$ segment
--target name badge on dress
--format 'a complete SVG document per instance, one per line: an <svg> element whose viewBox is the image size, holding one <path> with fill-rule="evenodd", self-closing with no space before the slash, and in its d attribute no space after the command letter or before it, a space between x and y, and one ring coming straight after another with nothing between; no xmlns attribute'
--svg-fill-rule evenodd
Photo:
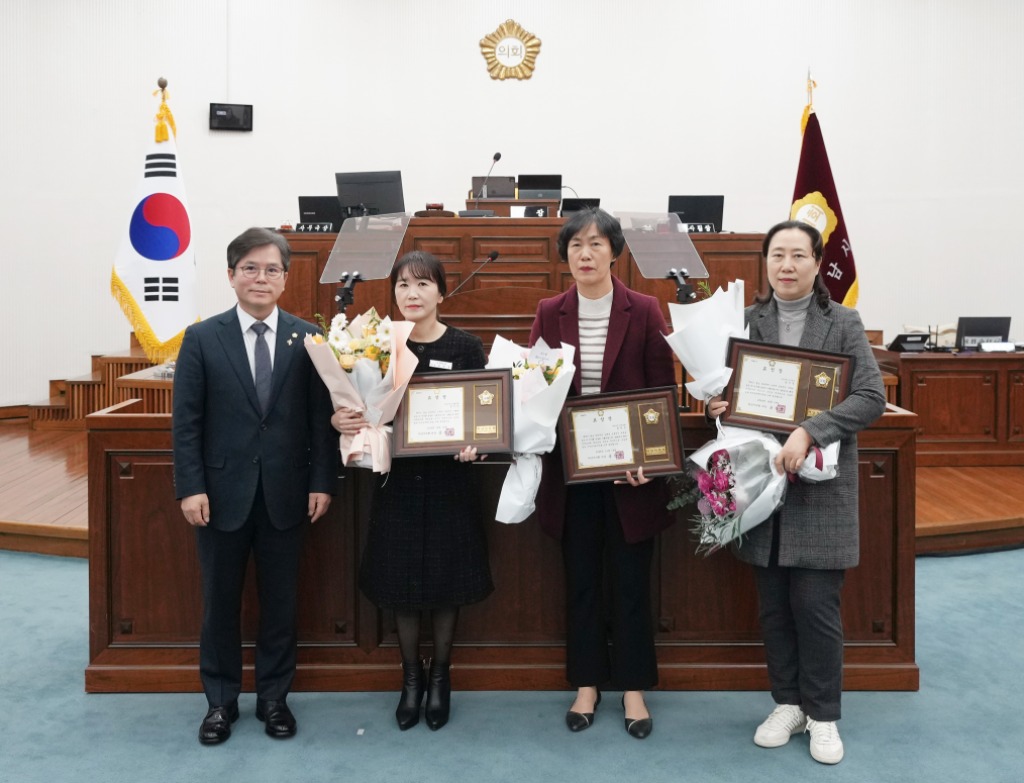
<svg viewBox="0 0 1024 783"><path fill-rule="evenodd" d="M429 363L429 367L434 368L447 370L451 370L453 366L452 362L435 359L431 359Z"/></svg>

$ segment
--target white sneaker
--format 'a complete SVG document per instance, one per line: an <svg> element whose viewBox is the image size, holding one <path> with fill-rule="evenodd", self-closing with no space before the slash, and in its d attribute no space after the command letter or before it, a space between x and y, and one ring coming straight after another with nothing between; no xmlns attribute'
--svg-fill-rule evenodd
<svg viewBox="0 0 1024 783"><path fill-rule="evenodd" d="M804 730L808 720L800 705L777 705L772 713L758 727L754 736L754 743L761 747L773 748L785 745L792 736Z"/></svg>
<svg viewBox="0 0 1024 783"><path fill-rule="evenodd" d="M844 747L835 722L818 721L808 718L805 731L810 733L810 755L817 761L824 764L838 764L844 757Z"/></svg>

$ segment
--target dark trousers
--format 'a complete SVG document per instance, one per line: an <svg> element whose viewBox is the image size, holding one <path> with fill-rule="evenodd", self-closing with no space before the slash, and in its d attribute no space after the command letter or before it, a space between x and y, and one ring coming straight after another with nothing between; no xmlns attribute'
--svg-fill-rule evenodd
<svg viewBox="0 0 1024 783"><path fill-rule="evenodd" d="M773 566L755 568L760 607L760 620L766 653L767 667L773 698L777 704L801 705L807 716L820 721L840 720L843 665L843 632L840 608L840 595L845 575L845 570L822 570Z"/></svg>
<svg viewBox="0 0 1024 783"><path fill-rule="evenodd" d="M653 539L637 543L626 543L610 485L586 484L568 486L566 517L562 543L567 585L567 679L575 687L610 685L614 689L645 690L657 685L658 676L651 616L650 571L654 546Z"/></svg>
<svg viewBox="0 0 1024 783"><path fill-rule="evenodd" d="M288 694L294 676L296 661L296 637L295 622L299 561L306 524L301 524L286 530L278 530L270 523L261 485L245 525L234 531L223 531L208 527L196 527L196 542L202 577L204 611L200 641L200 677L210 706L224 706L238 698L242 681L241 606L245 574L251 551L255 560L260 616L255 655L256 692L263 700L281 700Z"/></svg>

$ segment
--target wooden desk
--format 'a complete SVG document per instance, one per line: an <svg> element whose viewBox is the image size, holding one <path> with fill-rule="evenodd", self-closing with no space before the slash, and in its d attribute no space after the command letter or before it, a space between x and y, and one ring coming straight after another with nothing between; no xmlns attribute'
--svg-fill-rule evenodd
<svg viewBox="0 0 1024 783"><path fill-rule="evenodd" d="M89 484L90 650L84 685L89 692L199 691L198 642L201 613L200 579L193 534L174 499L170 415L146 415L140 401L130 401L88 417ZM842 599L846 644L844 674L846 690L917 690L919 681L914 638L914 415L892 408L860 438L861 565L848 573ZM332 691L397 690L402 675L392 615L375 608L357 589L358 565L368 526L372 473L358 468L340 482L328 515L310 529L300 571L296 690ZM698 558L689 529L690 510L657 539L653 569L653 610L661 688L674 690L767 689L767 679L751 569L727 553ZM564 581L560 547L531 518L517 526L484 521L496 590L487 600L462 610L453 659L455 689L564 689ZM255 585L251 569L243 604L244 690L253 690L252 649L257 623ZM680 418L685 446L692 450L714 435L701 415L687 414ZM487 508L494 509L505 472L504 467L481 465L479 475Z"/></svg>
<svg viewBox="0 0 1024 783"><path fill-rule="evenodd" d="M545 210L544 217L558 217L560 199L525 199L503 198L470 198L466 200L466 210L489 209L494 211L494 216L508 218L512 217L511 213L512 207L537 207Z"/></svg>
<svg viewBox="0 0 1024 783"><path fill-rule="evenodd" d="M918 414L917 450L919 466L995 466L1024 465L1024 354L953 353L897 353L875 348L876 356L883 371L894 373L899 377L898 391L899 405Z"/></svg>

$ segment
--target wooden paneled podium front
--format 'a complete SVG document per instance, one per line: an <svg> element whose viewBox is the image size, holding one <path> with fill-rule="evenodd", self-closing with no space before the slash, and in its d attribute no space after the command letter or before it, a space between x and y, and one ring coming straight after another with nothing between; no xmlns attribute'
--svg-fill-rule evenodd
<svg viewBox="0 0 1024 783"><path fill-rule="evenodd" d="M84 676L88 692L200 691L197 655L201 613L200 578L193 533L174 498L170 415L145 413L142 401L128 401L88 417L89 480L90 660ZM919 679L914 640L914 415L891 410L861 436L860 470L861 566L848 572L842 608L846 631L845 688L855 690L917 690ZM341 479L328 515L310 528L301 569L296 690L322 691L396 690L400 681L399 653L391 614L377 610L357 589L358 563L368 524L372 474L357 468ZM657 539L652 590L661 688L686 690L765 689L767 682L751 569L723 551L707 558L695 555L689 520L693 512L678 512L677 522ZM564 689L564 585L559 543L542 534L533 516L518 526L485 521L495 588L489 599L462 610L453 659L455 689ZM258 623L253 575L250 571L244 602L245 690L252 690L252 644ZM681 420L685 448L694 449L714 435L700 414L684 414ZM495 508L506 468L482 463L478 469L487 507Z"/></svg>
<svg viewBox="0 0 1024 783"><path fill-rule="evenodd" d="M165 398L149 394L89 416L90 658L84 681L89 692L197 691L201 599L193 533L174 498L170 424ZM919 680L914 641L914 585L915 415L893 408L860 437L861 566L848 573L842 602L846 632L845 685L848 689L916 690ZM400 658L391 614L377 610L357 589L358 565L368 523L373 474L356 468L342 478L328 515L310 529L301 570L297 690L396 690L400 681ZM724 551L707 558L695 556L688 511L658 539L651 582L661 688L703 690L768 688L751 569ZM453 659L453 686L458 689L564 689L564 583L559 543L543 535L533 517L518 526L485 520L495 591L487 600L462 610ZM474 331L488 343L497 332L525 344L538 300L565 289L572 282L567 265L558 261L555 242L561 219L421 219L413 219L401 250L428 249L445 261L450 291L468 279L465 289L445 299L441 315L448 323ZM335 238L329 235L290 235L294 255L281 307L306 318L334 312L332 287L317 283ZM763 285L759 235L706 235L693 238L716 287L737 278L746 279L748 300ZM643 279L628 256L613 267L623 282L666 303L675 299L674 282ZM370 281L356 286L354 313L376 306L380 312L397 315L388 281ZM246 652L245 689L252 690L252 646L257 618L255 591L251 572L242 614ZM701 414L681 415L684 448L693 450L714 436ZM485 463L477 466L486 504L495 509L506 468ZM501 254L495 263L482 263L493 249ZM151 378L124 389L149 388Z"/></svg>

